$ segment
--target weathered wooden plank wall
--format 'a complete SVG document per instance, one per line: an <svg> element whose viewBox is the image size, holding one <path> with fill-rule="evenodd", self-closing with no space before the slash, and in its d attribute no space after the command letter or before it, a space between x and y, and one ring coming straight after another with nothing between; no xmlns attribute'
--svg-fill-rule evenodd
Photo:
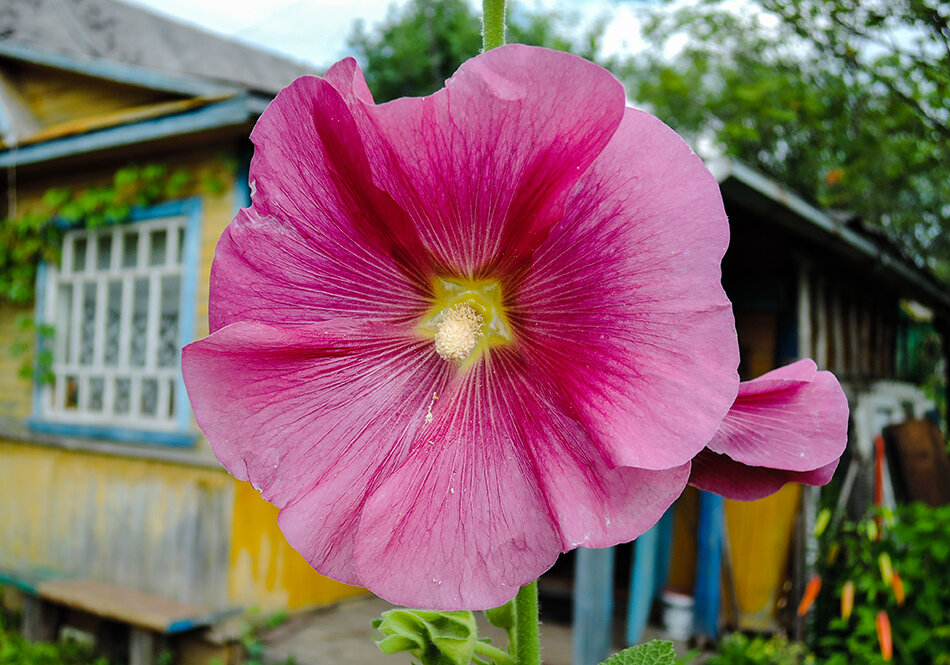
<svg viewBox="0 0 950 665"><path fill-rule="evenodd" d="M0 565L24 568L47 567L159 593L178 600L220 608L228 607L228 576L234 495L232 480L221 471L142 460L135 460L3 442L0 452Z"/></svg>

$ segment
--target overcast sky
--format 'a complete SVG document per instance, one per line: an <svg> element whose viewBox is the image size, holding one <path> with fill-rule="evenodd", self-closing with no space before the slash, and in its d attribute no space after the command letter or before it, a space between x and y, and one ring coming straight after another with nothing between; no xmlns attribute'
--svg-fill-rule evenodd
<svg viewBox="0 0 950 665"><path fill-rule="evenodd" d="M391 5L403 6L407 0L244 0L124 0L152 10L261 47L322 67L348 55L345 43L355 19L362 18L370 27L384 18ZM625 50L636 43L636 25L630 5L619 0L524 0L523 4L551 9L577 11L590 20L605 13L613 17L606 35L606 44L609 51Z"/></svg>

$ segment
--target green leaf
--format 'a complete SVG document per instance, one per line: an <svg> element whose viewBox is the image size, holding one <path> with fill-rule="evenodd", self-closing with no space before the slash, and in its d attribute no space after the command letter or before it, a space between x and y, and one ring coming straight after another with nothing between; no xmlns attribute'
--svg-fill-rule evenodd
<svg viewBox="0 0 950 665"><path fill-rule="evenodd" d="M631 647L613 655L600 665L675 665L676 655L672 642L655 640L648 643Z"/></svg>
<svg viewBox="0 0 950 665"><path fill-rule="evenodd" d="M514 627L515 623L515 610L513 600L497 608L484 610L484 615L490 624L507 631Z"/></svg>
<svg viewBox="0 0 950 665"><path fill-rule="evenodd" d="M473 614L468 611L435 611L404 609L397 609L384 612L381 620L374 620L373 625L387 637L376 642L382 651L389 654L401 651L407 651L420 660L423 665L468 665L474 656L477 639L477 628Z"/></svg>

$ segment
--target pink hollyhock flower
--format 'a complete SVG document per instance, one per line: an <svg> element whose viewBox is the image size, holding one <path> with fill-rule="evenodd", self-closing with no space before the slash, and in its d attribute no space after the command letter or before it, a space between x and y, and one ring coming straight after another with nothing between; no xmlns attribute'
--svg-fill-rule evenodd
<svg viewBox="0 0 950 665"><path fill-rule="evenodd" d="M741 384L735 403L719 426L715 435L704 450L692 462L690 485L734 499L749 501L772 494L789 481L811 485L823 485L829 482L847 443L849 410L847 399L837 380L829 371L819 371L812 360L804 359Z"/></svg>
<svg viewBox="0 0 950 665"><path fill-rule="evenodd" d="M362 585L394 603L437 609L484 608L500 605L553 564L558 554L578 546L603 547L634 539L659 518L688 482L691 461L710 441L736 397L738 350L731 307L720 285L720 262L728 243L728 228L717 183L683 141L655 117L625 107L623 87L605 69L565 53L511 44L471 59L435 95L375 105L353 59L333 65L324 78L301 78L278 95L253 129L252 206L240 211L219 242L211 274L210 336L184 348L183 373L197 421L222 465L281 508L279 523L288 540L318 571L345 582Z"/></svg>

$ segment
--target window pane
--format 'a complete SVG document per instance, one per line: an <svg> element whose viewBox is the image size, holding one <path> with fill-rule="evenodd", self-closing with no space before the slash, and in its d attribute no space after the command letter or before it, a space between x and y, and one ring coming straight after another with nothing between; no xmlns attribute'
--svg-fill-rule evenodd
<svg viewBox="0 0 950 665"><path fill-rule="evenodd" d="M61 284L57 290L57 294L55 330L57 345L55 356L60 362L68 362L71 356L71 345L73 322L72 312L73 294L73 284Z"/></svg>
<svg viewBox="0 0 950 665"><path fill-rule="evenodd" d="M106 323L104 344L104 365L109 366L117 366L119 359L121 312L122 282L118 280L113 280L108 283L107 292Z"/></svg>
<svg viewBox="0 0 950 665"><path fill-rule="evenodd" d="M148 316L148 303L149 281L145 279L134 279L130 361L130 365L140 367L145 366L148 329L147 330Z"/></svg>
<svg viewBox="0 0 950 665"><path fill-rule="evenodd" d="M138 244L139 234L136 232L127 232L123 234L122 246L122 267L127 268L136 268L138 260Z"/></svg>
<svg viewBox="0 0 950 665"><path fill-rule="evenodd" d="M101 412L103 408L105 385L105 379L101 377L92 377L89 383L89 397L88 410L96 412Z"/></svg>
<svg viewBox="0 0 950 665"><path fill-rule="evenodd" d="M153 266L162 265L166 262L167 232L163 229L150 232L150 257L149 264Z"/></svg>
<svg viewBox="0 0 950 665"><path fill-rule="evenodd" d="M152 416L156 415L158 391L158 379L147 379L142 381L140 408L140 414L145 415Z"/></svg>
<svg viewBox="0 0 950 665"><path fill-rule="evenodd" d="M171 419L175 417L176 413L175 396L176 398L176 388L177 384L175 380L169 380L169 405L168 418Z"/></svg>
<svg viewBox="0 0 950 665"><path fill-rule="evenodd" d="M111 263L112 234L102 234L97 238L96 259L96 266L99 271L109 270Z"/></svg>
<svg viewBox="0 0 950 665"><path fill-rule="evenodd" d="M176 276L162 278L161 287L161 298L160 305L161 309L157 365L161 367L172 367L178 365L178 344L180 289L180 278Z"/></svg>
<svg viewBox="0 0 950 665"><path fill-rule="evenodd" d="M131 380L127 378L116 379L115 390L115 395L113 409L114 413L119 414L127 414L129 410L131 394Z"/></svg>
<svg viewBox="0 0 950 665"><path fill-rule="evenodd" d="M179 265L183 264L183 258L185 238L185 230L183 226L180 226L177 231L178 235L177 251L176 264Z"/></svg>
<svg viewBox="0 0 950 665"><path fill-rule="evenodd" d="M64 405L66 409L75 409L78 407L79 395L79 384L77 376L67 376L65 379L65 396Z"/></svg>
<svg viewBox="0 0 950 665"><path fill-rule="evenodd" d="M80 237L75 239L73 250L73 272L81 272L85 270L86 260L87 241L85 237Z"/></svg>
<svg viewBox="0 0 950 665"><path fill-rule="evenodd" d="M85 282L83 290L82 306L81 310L79 358L79 365L91 365L93 360L95 333L96 293L96 284L92 282Z"/></svg>

